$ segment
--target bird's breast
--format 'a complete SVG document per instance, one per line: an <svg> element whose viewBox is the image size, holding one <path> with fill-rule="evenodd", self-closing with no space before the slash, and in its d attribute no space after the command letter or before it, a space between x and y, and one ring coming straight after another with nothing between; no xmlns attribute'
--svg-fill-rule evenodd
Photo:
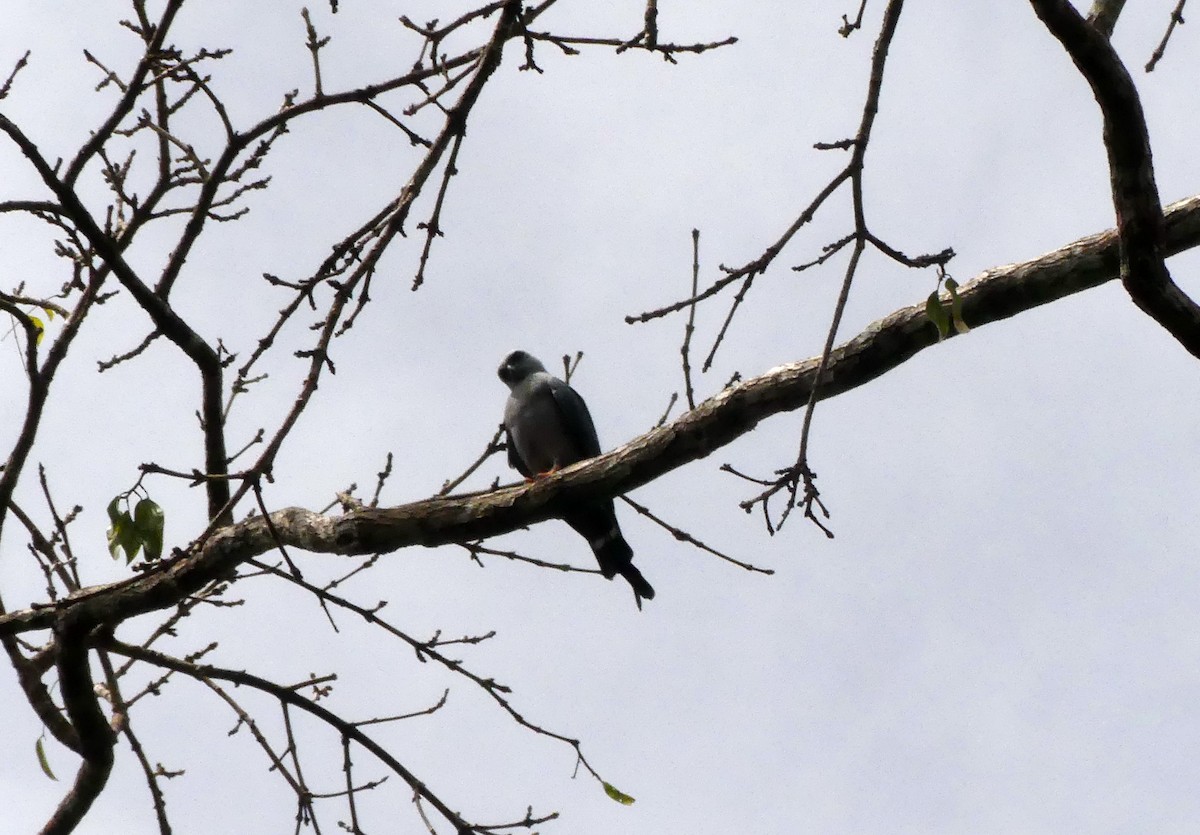
<svg viewBox="0 0 1200 835"><path fill-rule="evenodd" d="M505 422L520 457L529 469L536 473L544 473L556 468L561 468L580 460L580 456L562 422L562 416L549 390L534 392L525 397L515 396L509 399L505 412Z"/></svg>

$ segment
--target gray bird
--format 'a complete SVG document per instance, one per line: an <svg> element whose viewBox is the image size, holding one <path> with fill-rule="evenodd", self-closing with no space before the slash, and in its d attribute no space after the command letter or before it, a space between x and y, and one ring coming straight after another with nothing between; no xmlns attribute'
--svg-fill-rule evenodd
<svg viewBox="0 0 1200 835"><path fill-rule="evenodd" d="M565 382L548 373L541 361L519 349L508 356L498 370L499 378L509 386L511 392L505 406L504 423L509 464L527 478L545 475L601 453L600 446L591 416L582 397ZM620 573L631 585L640 611L643 599L654 599L655 591L631 561L633 552L621 533L611 499L583 503L563 515L564 521L589 542L604 576L609 579Z"/></svg>

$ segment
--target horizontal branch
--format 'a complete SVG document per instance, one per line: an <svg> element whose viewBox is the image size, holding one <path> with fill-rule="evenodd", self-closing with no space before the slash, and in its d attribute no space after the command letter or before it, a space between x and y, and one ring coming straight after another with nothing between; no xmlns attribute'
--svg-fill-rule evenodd
<svg viewBox="0 0 1200 835"><path fill-rule="evenodd" d="M216 530L199 548L169 560L144 575L117 583L84 589L52 605L41 606L0 616L0 635L49 628L68 610L83 622L109 623L173 605L247 560L277 547L271 527L284 545L314 552L346 555L389 552L415 544L430 547L493 536L553 517L581 499L622 494L648 483L685 464L704 457L750 431L764 418L804 406L813 390L819 357L784 365L730 387L666 425L653 430L608 453L534 482L468 495L441 496L391 508L365 508L332 518L297 507L271 513L270 525L260 516ZM989 269L961 287L962 317L974 329L1113 280L1120 274L1117 232L1111 230L1081 239L1030 261ZM926 316L924 301L891 313L833 351L817 393L819 400L832 397L868 383L939 341L937 328ZM1167 253L1172 254L1200 245L1200 195L1167 207Z"/></svg>

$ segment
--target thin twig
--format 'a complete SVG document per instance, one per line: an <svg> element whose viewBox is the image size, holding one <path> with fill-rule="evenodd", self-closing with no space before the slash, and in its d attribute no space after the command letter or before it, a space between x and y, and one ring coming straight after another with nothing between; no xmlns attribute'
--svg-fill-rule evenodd
<svg viewBox="0 0 1200 835"><path fill-rule="evenodd" d="M374 507L378 506L379 499L383 488L388 479L392 475L394 458L392 452L389 451L386 455L384 468L377 475L377 483L371 500L369 506Z"/></svg>
<svg viewBox="0 0 1200 835"><path fill-rule="evenodd" d="M1164 55L1168 43L1177 25L1181 25L1185 23L1182 13L1187 0L1179 0L1171 14L1168 26L1160 42L1153 52L1144 69L1148 73L1153 71Z"/></svg>
<svg viewBox="0 0 1200 835"><path fill-rule="evenodd" d="M461 132L454 138L448 159L444 168L443 175L429 220L418 224L417 228L425 230L426 234L425 240L419 260L417 272L411 289L415 291L424 283L425 271L434 238L441 237L443 233L440 222L443 205L451 177L458 173L456 162L464 136Z"/></svg>
<svg viewBox="0 0 1200 835"><path fill-rule="evenodd" d="M748 571L771 575L775 573L773 569L765 569L732 557L709 546L685 531L672 525L659 517L644 506L622 494L619 498L640 514L646 517L670 533L675 539L692 545L719 558Z"/></svg>
<svg viewBox="0 0 1200 835"><path fill-rule="evenodd" d="M448 494L462 483L475 472L494 454L505 448L505 444L500 440L504 435L504 426L502 422L491 439L485 447L482 453L458 476L443 483L441 488L436 495L442 496Z"/></svg>
<svg viewBox="0 0 1200 835"><path fill-rule="evenodd" d="M0 87L0 100L6 98L11 90L14 81L17 74L27 65L29 57L31 53L28 49L17 62L7 78Z"/></svg>
<svg viewBox="0 0 1200 835"><path fill-rule="evenodd" d="M689 354L690 342L695 329L694 325L696 304L695 299L698 289L699 265L699 243L700 233L699 229L692 229L692 235L693 255L691 291L690 297L692 301L688 308L688 319L685 327L684 338L681 348L682 364L684 376L686 397L689 409L695 409L694 391L691 378L691 370Z"/></svg>
<svg viewBox="0 0 1200 835"><path fill-rule="evenodd" d="M318 38L316 30L313 24L307 7L303 7L301 11L306 30L306 46L310 52L312 60L314 76L314 96L319 99L324 95L319 55L320 50L329 43L331 37Z"/></svg>

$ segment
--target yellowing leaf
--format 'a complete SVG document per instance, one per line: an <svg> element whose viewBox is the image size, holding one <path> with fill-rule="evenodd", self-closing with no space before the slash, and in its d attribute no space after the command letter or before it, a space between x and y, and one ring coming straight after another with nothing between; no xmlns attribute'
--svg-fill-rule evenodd
<svg viewBox="0 0 1200 835"><path fill-rule="evenodd" d="M42 737L39 737L35 745L35 749L39 764L44 774L52 780L57 781L57 778L50 767L45 751Z"/></svg>
<svg viewBox="0 0 1200 835"><path fill-rule="evenodd" d="M635 798L625 794L608 782L603 782L603 786L606 793L611 799L624 805L630 805L635 802Z"/></svg>
<svg viewBox="0 0 1200 835"><path fill-rule="evenodd" d="M938 329L940 340L948 335L950 326L950 318L943 307L936 291L933 291L926 300L925 309L928 317Z"/></svg>

